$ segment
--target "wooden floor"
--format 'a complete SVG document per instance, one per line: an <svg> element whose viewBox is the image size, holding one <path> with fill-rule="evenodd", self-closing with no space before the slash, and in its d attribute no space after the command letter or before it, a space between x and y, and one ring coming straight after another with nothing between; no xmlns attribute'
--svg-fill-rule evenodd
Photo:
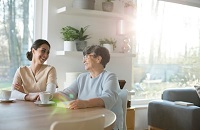
<svg viewBox="0 0 200 130"><path fill-rule="evenodd" d="M164 129L160 129L152 126L148 126L148 130L162 130Z"/></svg>

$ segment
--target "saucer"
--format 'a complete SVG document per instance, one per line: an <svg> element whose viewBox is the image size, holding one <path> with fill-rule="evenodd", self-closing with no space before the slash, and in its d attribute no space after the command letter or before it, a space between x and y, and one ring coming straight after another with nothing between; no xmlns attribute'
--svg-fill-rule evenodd
<svg viewBox="0 0 200 130"><path fill-rule="evenodd" d="M7 100L5 99L0 99L0 102L5 103L7 103L14 102L16 99L11 98Z"/></svg>
<svg viewBox="0 0 200 130"><path fill-rule="evenodd" d="M38 101L34 102L36 105L41 106L48 106L55 105L55 102L51 101L50 101L47 103L42 103L41 101Z"/></svg>

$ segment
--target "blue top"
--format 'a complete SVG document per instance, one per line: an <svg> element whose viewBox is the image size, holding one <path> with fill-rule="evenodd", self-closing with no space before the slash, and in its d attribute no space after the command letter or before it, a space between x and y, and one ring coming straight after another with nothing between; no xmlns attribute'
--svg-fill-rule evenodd
<svg viewBox="0 0 200 130"><path fill-rule="evenodd" d="M100 98L104 101L105 107L105 108L110 110L114 112L116 115L117 119L115 124L115 129L119 129L123 128L123 115L122 102L118 95L119 92L121 91L119 85L118 79L116 75L115 74L105 70L95 78L91 78L90 73L88 72L83 73L79 75L75 81L69 86L62 91L62 93L66 94L70 100L78 99L83 100L87 100L93 98Z"/></svg>

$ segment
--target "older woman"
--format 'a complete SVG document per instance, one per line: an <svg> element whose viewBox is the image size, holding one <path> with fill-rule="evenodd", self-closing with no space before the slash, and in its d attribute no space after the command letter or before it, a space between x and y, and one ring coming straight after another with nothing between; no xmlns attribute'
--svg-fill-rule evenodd
<svg viewBox="0 0 200 130"><path fill-rule="evenodd" d="M120 98L118 98L118 94L120 91L120 89L117 76L113 73L106 70L105 69L105 68L107 64L110 60L110 56L109 51L105 48L101 46L97 45L93 45L88 47L83 51L83 62L85 66L85 70L89 71L79 75L75 81L69 86L65 89L54 94L54 99L57 100L75 100L70 103L69 109L76 109L94 107L104 107L113 111L117 116L116 129L120 129L123 121L122 120L122 102Z"/></svg>
<svg viewBox="0 0 200 130"><path fill-rule="evenodd" d="M55 91L57 84L57 80L56 71L54 67L49 65L44 64L44 62L48 59L50 51L50 45L47 40L41 39L37 39L34 43L31 48L31 50L27 52L27 59L31 61L31 65L29 66L22 66L18 68L15 74L13 81L13 86L12 97L18 99L22 100L33 101L37 100L39 95L38 92L44 91L55 92Z"/></svg>

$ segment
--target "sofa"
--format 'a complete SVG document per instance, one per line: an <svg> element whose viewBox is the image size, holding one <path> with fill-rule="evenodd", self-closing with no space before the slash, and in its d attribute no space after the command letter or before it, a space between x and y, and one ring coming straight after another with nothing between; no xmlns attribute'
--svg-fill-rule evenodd
<svg viewBox="0 0 200 130"><path fill-rule="evenodd" d="M171 88L164 91L162 95L161 100L154 100L148 103L148 122L149 130L200 130L200 99L195 89L195 88L190 87L192 88ZM174 102L177 101L181 101L193 103L195 105L190 106L178 105Z"/></svg>

